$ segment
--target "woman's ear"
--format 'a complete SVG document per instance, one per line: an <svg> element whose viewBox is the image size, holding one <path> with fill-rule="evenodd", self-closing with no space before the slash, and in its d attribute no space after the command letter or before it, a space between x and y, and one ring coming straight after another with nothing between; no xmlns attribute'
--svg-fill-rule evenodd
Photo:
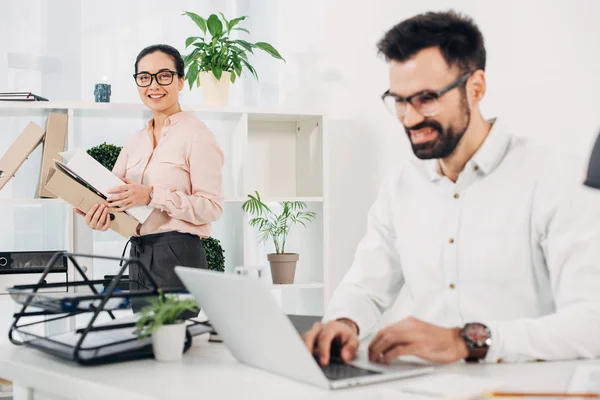
<svg viewBox="0 0 600 400"><path fill-rule="evenodd" d="M178 79L179 92L180 91L182 91L184 87L185 82L184 77L182 77Z"/></svg>

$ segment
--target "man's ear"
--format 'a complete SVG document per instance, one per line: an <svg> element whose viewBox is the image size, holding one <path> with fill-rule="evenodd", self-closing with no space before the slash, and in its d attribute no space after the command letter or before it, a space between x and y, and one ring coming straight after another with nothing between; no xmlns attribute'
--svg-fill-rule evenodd
<svg viewBox="0 0 600 400"><path fill-rule="evenodd" d="M468 80L467 83L466 88L469 105L472 106L479 103L485 95L486 89L486 83L485 72L482 70L476 70Z"/></svg>

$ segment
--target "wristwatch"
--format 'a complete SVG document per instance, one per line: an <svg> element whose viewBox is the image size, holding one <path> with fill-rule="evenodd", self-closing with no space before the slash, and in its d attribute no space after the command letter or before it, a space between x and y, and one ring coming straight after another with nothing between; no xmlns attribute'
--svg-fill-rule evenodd
<svg viewBox="0 0 600 400"><path fill-rule="evenodd" d="M470 362L478 362L486 357L487 353L492 342L491 332L487 326L481 323L467 323L461 330L461 336L469 350L469 354L465 361Z"/></svg>

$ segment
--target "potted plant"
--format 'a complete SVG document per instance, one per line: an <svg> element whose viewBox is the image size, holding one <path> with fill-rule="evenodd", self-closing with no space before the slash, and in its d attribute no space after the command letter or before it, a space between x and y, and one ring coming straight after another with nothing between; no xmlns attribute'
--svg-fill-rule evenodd
<svg viewBox="0 0 600 400"><path fill-rule="evenodd" d="M302 202L292 202L288 201L278 202L282 209L279 214L275 213L261 200L258 191L253 195L248 195L248 200L243 203L242 209L254 217L249 221L250 225L258 229L259 235L258 239L259 243L271 240L273 241L275 252L267 255L270 265L273 283L278 284L290 284L294 282L295 271L297 262L299 258L299 254L295 253L286 253L285 249L286 241L292 227L298 223L306 227L306 223L314 220L317 214L311 211L306 211L306 204Z"/></svg>
<svg viewBox="0 0 600 400"><path fill-rule="evenodd" d="M155 359L162 361L176 361L181 359L185 342L185 338L186 326L185 321L180 318L181 312L188 311L198 312L199 308L196 302L193 298L181 298L176 295L165 295L159 288L157 297L149 300L150 304L142 309L139 319L136 324L136 331L140 339L151 336L154 355Z"/></svg>
<svg viewBox="0 0 600 400"><path fill-rule="evenodd" d="M237 25L247 17L243 16L228 20L220 13L221 18L213 13L206 19L192 12L184 12L184 14L191 18L202 32L202 36L193 36L186 39L185 46L194 48L191 52L184 57L184 62L187 69L185 78L189 84L191 90L194 84L202 88L202 95L204 103L208 105L225 105L228 101L229 82L234 83L240 77L244 68L250 71L258 81L258 75L255 69L249 62L247 53L253 53L253 49L260 49L275 58L285 61L278 51L271 44L264 42L251 43L245 40L231 38L231 34L235 31L251 33L246 29Z"/></svg>
<svg viewBox="0 0 600 400"><path fill-rule="evenodd" d="M206 238L202 238L201 241L205 250L208 268L208 269L213 271L224 272L225 268L225 263L224 250L221 245L219 240L212 237L208 237Z"/></svg>
<svg viewBox="0 0 600 400"><path fill-rule="evenodd" d="M87 150L87 152L90 156L103 165L107 169L112 171L112 170L121 151L121 147L112 144L108 144L105 142Z"/></svg>

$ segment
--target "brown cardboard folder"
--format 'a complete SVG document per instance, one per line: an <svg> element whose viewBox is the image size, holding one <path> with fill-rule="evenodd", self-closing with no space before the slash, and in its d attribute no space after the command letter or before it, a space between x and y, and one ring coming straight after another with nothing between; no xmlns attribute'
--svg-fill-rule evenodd
<svg viewBox="0 0 600 400"><path fill-rule="evenodd" d="M58 161L54 160L52 165L48 172L45 188L55 195L59 197L81 211L87 213L92 206L96 204L108 204L104 196L71 171L65 165ZM138 224L137 220L124 212L110 211L112 218L110 228L125 237L135 236Z"/></svg>
<svg viewBox="0 0 600 400"><path fill-rule="evenodd" d="M42 162L38 192L38 197L51 198L55 198L56 196L44 187L50 168L54 165L53 161L59 158L59 152L64 151L67 128L68 117L67 114L49 113L47 119L46 132L43 149Z"/></svg>
<svg viewBox="0 0 600 400"><path fill-rule="evenodd" d="M43 139L45 133L43 129L34 123L30 122L16 140L12 144L6 153L0 159L0 190L4 187L27 158Z"/></svg>

